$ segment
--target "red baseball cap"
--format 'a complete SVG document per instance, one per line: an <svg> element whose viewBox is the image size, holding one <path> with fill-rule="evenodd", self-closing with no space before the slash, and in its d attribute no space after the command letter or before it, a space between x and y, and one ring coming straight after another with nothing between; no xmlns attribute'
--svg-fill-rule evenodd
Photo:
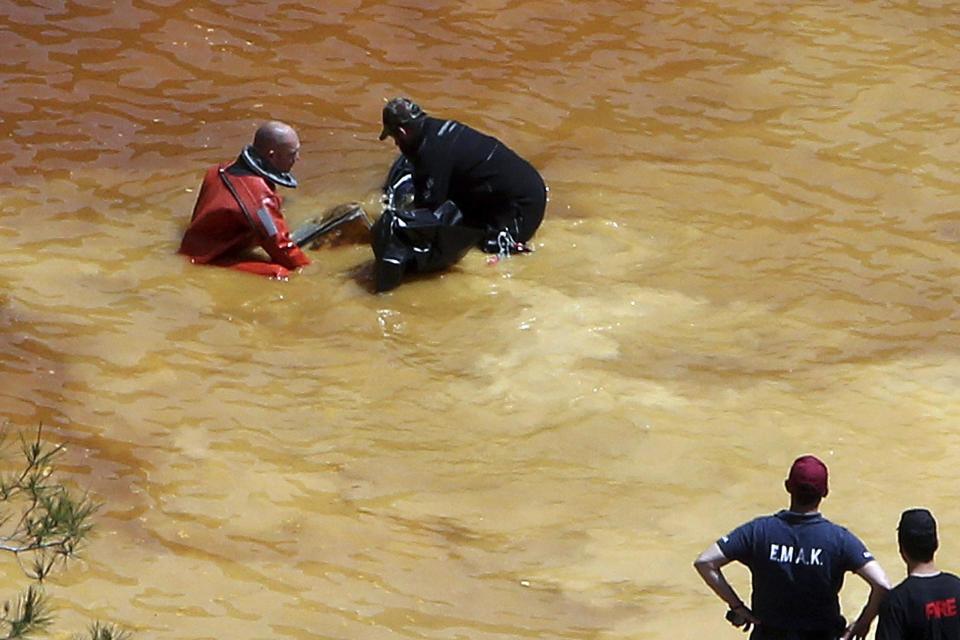
<svg viewBox="0 0 960 640"><path fill-rule="evenodd" d="M813 455L805 455L796 459L792 465L787 480L787 489L791 495L800 494L816 495L824 498L828 493L828 469L822 461Z"/></svg>

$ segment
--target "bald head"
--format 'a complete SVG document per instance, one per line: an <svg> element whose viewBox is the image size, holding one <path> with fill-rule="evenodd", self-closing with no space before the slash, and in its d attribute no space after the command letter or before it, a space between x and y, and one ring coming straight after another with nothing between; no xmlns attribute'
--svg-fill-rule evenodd
<svg viewBox="0 0 960 640"><path fill-rule="evenodd" d="M266 160L276 169L282 172L289 172L299 156L300 142L297 134L291 126L279 121L270 121L261 125L256 132L253 144L254 148L260 156Z"/></svg>

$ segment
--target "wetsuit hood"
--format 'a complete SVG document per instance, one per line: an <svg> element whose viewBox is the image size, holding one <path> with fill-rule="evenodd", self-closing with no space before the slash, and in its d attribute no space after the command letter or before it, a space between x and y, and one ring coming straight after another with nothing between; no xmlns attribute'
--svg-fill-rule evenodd
<svg viewBox="0 0 960 640"><path fill-rule="evenodd" d="M272 182L288 188L297 188L298 182L294 176L288 172L279 172L266 160L260 155L252 145L247 145L241 153L239 160L251 170L258 175Z"/></svg>

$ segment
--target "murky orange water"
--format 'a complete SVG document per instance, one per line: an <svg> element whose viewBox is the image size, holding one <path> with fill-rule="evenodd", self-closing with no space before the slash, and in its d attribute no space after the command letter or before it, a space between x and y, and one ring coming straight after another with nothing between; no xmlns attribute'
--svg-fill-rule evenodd
<svg viewBox="0 0 960 640"><path fill-rule="evenodd" d="M960 125L956 5L940 1L705 2L332 0L323 3L147 1L14 2L0 11L0 181L0 411L18 429L44 424L51 439L70 443L66 471L106 503L87 553L52 583L63 634L97 617L125 624L143 638L738 638L689 564L701 549L740 521L783 506L782 478L796 454L823 455L834 474L825 512L863 536L894 579L902 576L892 534L900 509L924 503L941 519L944 565L960 564L960 513L954 505L960 377ZM174 254L205 166L234 157L261 121L276 117L296 125L304 142L299 191L286 193L293 224L345 200L363 200L371 210L394 149L376 140L382 99L401 94L498 136L540 168L552 190L536 253L491 266L476 252L445 276L414 281L383 297L368 293L370 249L358 245L316 252L314 264L286 283L190 264ZM854 578L842 597L847 613L856 612L866 592Z"/></svg>

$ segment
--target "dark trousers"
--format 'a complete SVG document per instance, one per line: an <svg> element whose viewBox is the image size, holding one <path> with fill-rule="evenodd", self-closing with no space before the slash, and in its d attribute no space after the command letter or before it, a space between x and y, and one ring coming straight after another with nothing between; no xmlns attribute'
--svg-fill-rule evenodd
<svg viewBox="0 0 960 640"><path fill-rule="evenodd" d="M545 189L536 194L536 196L518 203L518 213L516 217L517 233L515 240L519 242L526 242L530 240L542 222L544 216L546 204L546 192Z"/></svg>
<svg viewBox="0 0 960 640"><path fill-rule="evenodd" d="M546 187L537 174L537 184L531 184L526 194L499 205L494 205L489 208L494 212L487 220L486 226L494 235L501 230L507 230L515 241L523 243L530 240L542 222L544 216L547 198Z"/></svg>

